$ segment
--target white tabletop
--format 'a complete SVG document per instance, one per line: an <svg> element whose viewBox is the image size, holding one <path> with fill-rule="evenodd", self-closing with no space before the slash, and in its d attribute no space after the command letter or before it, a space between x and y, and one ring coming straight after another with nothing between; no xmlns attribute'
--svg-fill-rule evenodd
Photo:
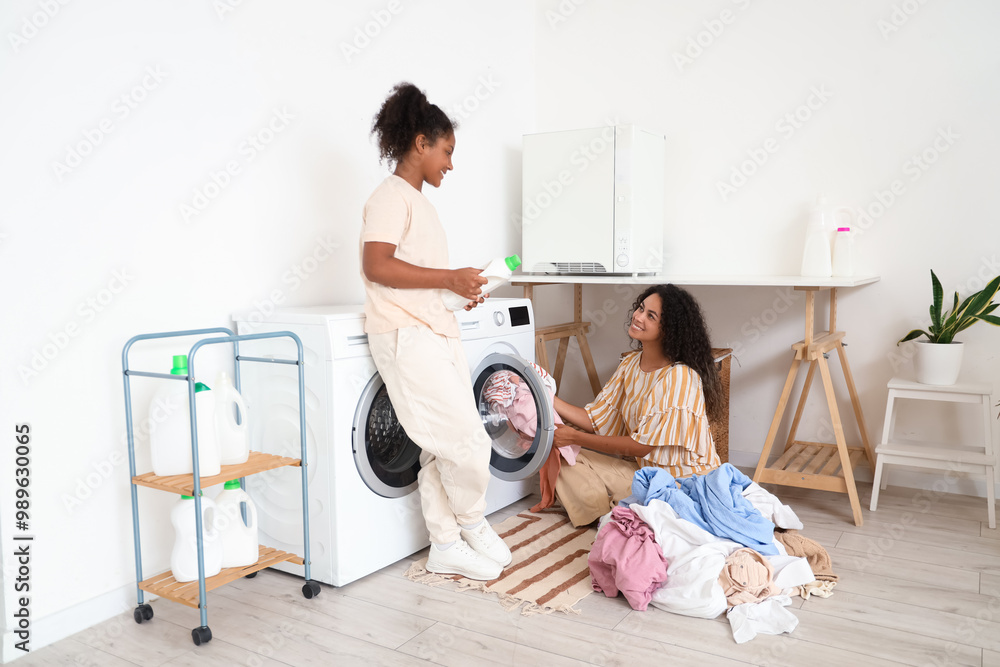
<svg viewBox="0 0 1000 667"><path fill-rule="evenodd" d="M608 285L625 284L647 285L669 283L678 285L759 286L780 286L825 288L838 287L854 287L876 282L881 278L877 275L868 275L845 277L819 278L794 275L605 275L583 274L576 275L552 274L533 274L515 273L510 280L511 285L556 284L604 284Z"/></svg>

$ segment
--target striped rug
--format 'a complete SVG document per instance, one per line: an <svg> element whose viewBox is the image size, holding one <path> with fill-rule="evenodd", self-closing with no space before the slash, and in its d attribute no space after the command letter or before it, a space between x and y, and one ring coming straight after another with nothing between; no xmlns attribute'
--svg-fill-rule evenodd
<svg viewBox="0 0 1000 667"><path fill-rule="evenodd" d="M596 527L574 528L563 510L552 508L537 513L525 512L509 518L493 527L511 549L513 560L504 570L499 578L488 582L475 581L456 575L438 575L425 570L426 558L414 563L404 575L411 580L430 585L454 584L457 590L473 589L496 595L506 610L519 609L522 615L555 612L580 613L573 606L592 591L591 580L587 559L597 533Z"/></svg>

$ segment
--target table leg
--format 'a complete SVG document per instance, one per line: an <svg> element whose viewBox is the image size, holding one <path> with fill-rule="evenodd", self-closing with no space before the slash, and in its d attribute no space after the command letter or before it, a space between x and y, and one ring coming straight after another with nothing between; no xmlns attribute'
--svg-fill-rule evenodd
<svg viewBox="0 0 1000 667"><path fill-rule="evenodd" d="M816 360L819 366L835 435L836 443L840 458L843 475L851 505L855 524L860 527L864 524L849 454L830 373L826 359L821 354Z"/></svg>

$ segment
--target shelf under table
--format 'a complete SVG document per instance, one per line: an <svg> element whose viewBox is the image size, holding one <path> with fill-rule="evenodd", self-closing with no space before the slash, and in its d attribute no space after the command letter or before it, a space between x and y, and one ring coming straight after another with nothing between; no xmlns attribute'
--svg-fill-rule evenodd
<svg viewBox="0 0 1000 667"><path fill-rule="evenodd" d="M139 589L193 608L199 608L199 580L181 583L176 581L170 570L158 574L139 583ZM220 587L242 577L285 561L303 565L303 558L292 553L282 551L260 545L258 561L252 565L222 569L219 574L205 579L206 592Z"/></svg>
<svg viewBox="0 0 1000 667"><path fill-rule="evenodd" d="M251 451L248 459L244 464L222 465L220 474L209 477L202 477L200 486L204 489L231 480L286 466L300 466L300 459L279 456L255 451ZM193 476L189 474L172 476L158 476L150 472L132 478L133 484L179 494L193 496L194 492L193 481Z"/></svg>

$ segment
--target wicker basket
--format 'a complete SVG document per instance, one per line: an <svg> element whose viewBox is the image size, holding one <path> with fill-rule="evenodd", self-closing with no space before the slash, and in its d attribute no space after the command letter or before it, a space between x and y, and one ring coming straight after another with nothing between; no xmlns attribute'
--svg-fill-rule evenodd
<svg viewBox="0 0 1000 667"><path fill-rule="evenodd" d="M732 352L732 348L712 348L712 352L719 374L722 388L723 406L721 419L710 424L712 435L718 455L723 463L728 462L729 456L729 413L730 379Z"/></svg>

